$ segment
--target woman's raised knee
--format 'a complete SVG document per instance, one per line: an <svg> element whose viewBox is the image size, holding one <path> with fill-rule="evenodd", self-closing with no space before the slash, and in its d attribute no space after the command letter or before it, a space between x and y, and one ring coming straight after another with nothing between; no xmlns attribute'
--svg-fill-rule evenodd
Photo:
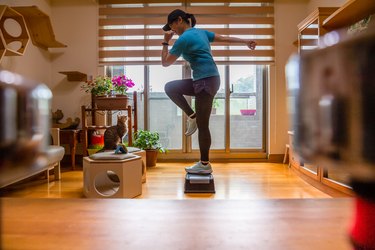
<svg viewBox="0 0 375 250"><path fill-rule="evenodd" d="M171 82L167 82L164 87L164 91L168 94L168 93L172 93L176 92L176 87L177 89L176 82L177 81L169 81Z"/></svg>

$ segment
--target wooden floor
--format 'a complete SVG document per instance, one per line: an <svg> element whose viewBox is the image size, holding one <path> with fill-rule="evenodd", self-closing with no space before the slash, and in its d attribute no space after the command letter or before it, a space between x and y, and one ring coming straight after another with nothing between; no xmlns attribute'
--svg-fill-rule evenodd
<svg viewBox="0 0 375 250"><path fill-rule="evenodd" d="M146 182L143 186L143 194L135 199L82 199L82 170L70 171L68 167L63 171L61 181L53 181L47 184L45 179L40 178L10 186L2 190L1 207L1 231L0 249L70 249L84 250L103 249L187 249L210 249L221 250L234 249L329 250L334 249L347 250L352 249L348 235L350 228L354 201L350 198L333 198L306 183L285 165L264 163L214 163L214 171L216 194L183 194L186 163L158 163L156 167L148 169Z"/></svg>
<svg viewBox="0 0 375 250"><path fill-rule="evenodd" d="M230 199L234 200L241 199L272 199L277 198L281 199L288 198L330 198L330 196L322 192L305 182L284 164L260 163L213 163L216 192L215 194L184 194L184 178L185 174L184 167L192 163L157 163L157 167L148 168L147 173L147 182L142 185L142 195L137 197L139 199L197 199L201 198L216 199ZM83 177L82 168L75 171L70 171L70 167L66 165L63 169L62 177L60 181L53 181L47 184L46 179L42 178L35 179L9 186L1 190L1 197L40 198L83 198Z"/></svg>
<svg viewBox="0 0 375 250"><path fill-rule="evenodd" d="M5 250L10 249L44 250L59 249L95 250L110 249L142 250L146 249L181 250L209 249L220 250L236 249L295 250L352 250L348 236L353 205L351 198L317 199L273 199L251 200L214 200L210 199L200 200L114 199L71 199L1 198L2 210L2 227L0 248Z"/></svg>

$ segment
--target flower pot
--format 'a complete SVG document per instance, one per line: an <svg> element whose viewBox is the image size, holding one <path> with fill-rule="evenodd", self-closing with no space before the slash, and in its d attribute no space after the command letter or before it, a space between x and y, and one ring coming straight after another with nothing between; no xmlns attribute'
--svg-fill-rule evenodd
<svg viewBox="0 0 375 250"><path fill-rule="evenodd" d="M256 113L256 109L241 109L241 111L240 109L241 115L246 116L254 116Z"/></svg>
<svg viewBox="0 0 375 250"><path fill-rule="evenodd" d="M156 150L145 150L146 152L146 166L148 167L152 167L156 166L156 165L158 150L154 149Z"/></svg>
<svg viewBox="0 0 375 250"><path fill-rule="evenodd" d="M124 95L122 96L96 96L95 99L96 106L98 109L111 110L122 110L127 108L128 104L128 96Z"/></svg>

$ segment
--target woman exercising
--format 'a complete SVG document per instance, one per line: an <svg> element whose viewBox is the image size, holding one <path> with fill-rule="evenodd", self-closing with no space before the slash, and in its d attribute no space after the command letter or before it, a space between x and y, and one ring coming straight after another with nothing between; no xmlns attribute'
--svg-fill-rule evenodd
<svg viewBox="0 0 375 250"><path fill-rule="evenodd" d="M253 50L256 46L256 42L239 38L222 36L206 30L195 28L196 20L193 14L187 13L179 9L177 9L168 14L167 23L163 28L165 32L161 57L162 64L165 68L171 65L181 56L189 63L193 73L193 79L185 79L168 82L165 86L165 92L172 101L185 112L188 117L187 124L186 136L191 136L198 128L198 138L200 153L200 161L194 165L185 168L186 172L198 174L207 174L212 173L212 169L209 159L209 152L211 144L211 136L209 128L209 121L214 97L220 86L220 78L218 70L211 53L210 42L222 42L243 43ZM196 111L194 112L183 95L191 96L195 96L195 103ZM172 38L174 34L178 34L179 38L175 42L172 48L168 51L169 42Z"/></svg>

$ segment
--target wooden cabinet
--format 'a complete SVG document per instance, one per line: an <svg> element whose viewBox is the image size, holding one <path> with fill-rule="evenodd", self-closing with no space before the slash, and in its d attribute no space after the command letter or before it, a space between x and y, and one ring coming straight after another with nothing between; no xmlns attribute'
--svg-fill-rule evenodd
<svg viewBox="0 0 375 250"><path fill-rule="evenodd" d="M323 26L323 22L332 14L339 8L319 7L301 22L298 26L298 49L299 53L305 50L309 50L317 48L319 44L319 38L323 35L327 33L327 30Z"/></svg>
<svg viewBox="0 0 375 250"><path fill-rule="evenodd" d="M299 176L312 185L317 188L335 197L345 196L349 195L349 196L353 195L352 189L349 185L348 180L349 174L345 171L343 171L339 168L334 168L328 169L323 166L319 166L306 162L301 159L296 151L296 146L294 142L294 131L288 131L289 139L289 158L290 166L297 172Z"/></svg>
<svg viewBox="0 0 375 250"><path fill-rule="evenodd" d="M294 132L292 131L288 131L289 141L289 160L291 167L296 170L309 177L313 179L313 180L320 181L321 172L321 168L318 166L308 162L304 161L301 159L296 151L296 146L294 142Z"/></svg>
<svg viewBox="0 0 375 250"><path fill-rule="evenodd" d="M375 13L375 0L348 0L345 4L334 12L334 13L324 20L323 25L324 28L329 31L349 26Z"/></svg>
<svg viewBox="0 0 375 250"><path fill-rule="evenodd" d="M328 32L337 29L347 27L375 13L375 1L371 0L349 0L341 8L318 8L301 22L298 26L298 52L303 53L307 50L315 49L319 44L321 37ZM289 146L290 144L289 158L291 166L306 180L311 184L325 191L330 189L339 191L350 195L352 194L352 190L349 185L349 174L340 168L331 168L329 169L323 166L317 166L302 161L296 152L293 140L294 135L293 131L289 131Z"/></svg>
<svg viewBox="0 0 375 250"><path fill-rule="evenodd" d="M288 131L289 145L289 162L290 166L294 168L295 169L299 169L301 165L300 162L299 156L298 155L295 151L294 138L294 132L292 131Z"/></svg>
<svg viewBox="0 0 375 250"><path fill-rule="evenodd" d="M298 29L298 37L297 44L299 52L306 50L310 50L315 48L319 45L320 39L326 33L337 29L341 29L349 26L371 15L375 14L375 1L371 0L348 0L342 7L319 7L313 11L313 12L297 25Z"/></svg>

